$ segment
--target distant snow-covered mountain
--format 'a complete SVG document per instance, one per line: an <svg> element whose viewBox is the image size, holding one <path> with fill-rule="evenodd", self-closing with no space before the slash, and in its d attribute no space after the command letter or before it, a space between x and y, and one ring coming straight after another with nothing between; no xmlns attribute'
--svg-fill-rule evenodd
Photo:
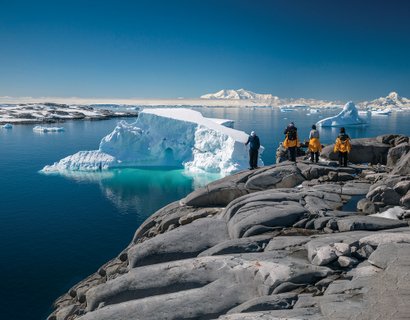
<svg viewBox="0 0 410 320"><path fill-rule="evenodd" d="M280 99L279 98L270 94L260 94L256 93L243 89L239 89L237 90L221 90L215 93L206 94L201 96L200 98L203 99L221 99L230 100L228 99L235 100L268 100L272 101Z"/></svg>
<svg viewBox="0 0 410 320"><path fill-rule="evenodd" d="M366 101L359 103L359 106L363 108L384 109L388 108L395 109L405 109L410 108L410 99L404 97L400 97L397 92L391 92L388 96L384 97L381 97L371 101Z"/></svg>

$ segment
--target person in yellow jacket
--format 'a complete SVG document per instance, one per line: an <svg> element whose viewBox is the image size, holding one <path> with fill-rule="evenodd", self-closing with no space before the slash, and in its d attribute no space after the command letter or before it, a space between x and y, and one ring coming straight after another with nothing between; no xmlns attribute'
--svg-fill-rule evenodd
<svg viewBox="0 0 410 320"><path fill-rule="evenodd" d="M319 159L319 154L322 150L322 147L319 138L320 138L319 133L316 128L316 125L312 125L312 129L309 134L309 140L308 149L310 153L310 160L313 164L313 162L317 163Z"/></svg>
<svg viewBox="0 0 410 320"><path fill-rule="evenodd" d="M288 151L288 157L290 161L292 161L296 162L296 158L297 148L300 144L299 143L297 132L297 128L295 126L293 122L291 122L287 127L284 132L285 136L286 135L283 145Z"/></svg>
<svg viewBox="0 0 410 320"><path fill-rule="evenodd" d="M345 167L347 166L348 158L348 154L350 153L351 149L350 137L345 133L345 128L341 127L343 128L340 128L340 133L336 140L334 147L334 153L338 152L339 158L339 166L343 166Z"/></svg>

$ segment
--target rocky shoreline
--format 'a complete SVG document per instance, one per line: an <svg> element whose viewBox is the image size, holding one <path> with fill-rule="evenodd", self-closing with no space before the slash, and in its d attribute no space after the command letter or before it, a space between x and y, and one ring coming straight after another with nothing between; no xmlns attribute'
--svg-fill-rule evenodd
<svg viewBox="0 0 410 320"><path fill-rule="evenodd" d="M314 165L300 158L296 164L287 161L252 171L243 171L214 182L159 210L140 226L129 246L115 258L99 268L97 272L77 284L54 302L55 311L49 316L48 320L183 319L350 319L406 319L410 311L407 297L410 293L410 178L410 146L408 137L399 135L383 135L378 138L354 139L351 159L356 163L341 169L332 160L331 146L325 148L322 155L330 160ZM353 206L359 210L349 210Z"/></svg>
<svg viewBox="0 0 410 320"><path fill-rule="evenodd" d="M62 122L70 120L100 120L109 119L117 117L134 117L138 116L138 111L118 111L101 108L97 108L90 106L84 106L76 105L72 106L64 104L50 103L44 103L42 104L30 104L9 106L0 108L0 124L41 124Z"/></svg>

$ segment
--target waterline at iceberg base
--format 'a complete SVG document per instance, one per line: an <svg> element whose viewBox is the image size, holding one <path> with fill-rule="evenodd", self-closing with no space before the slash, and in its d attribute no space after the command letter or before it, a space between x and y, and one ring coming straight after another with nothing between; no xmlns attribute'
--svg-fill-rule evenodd
<svg viewBox="0 0 410 320"><path fill-rule="evenodd" d="M124 121L119 122L114 131L102 139L98 150L86 151L81 151L43 168L42 172L91 171L96 171L122 167L184 167L187 171L198 172L218 173L224 175L246 168L248 164L248 149L244 144L249 136L244 132L224 126L224 122L219 119L210 119L203 117L201 113L193 110L169 108L170 109L146 109L141 112L136 122L131 124ZM258 163L263 164L260 158Z"/></svg>

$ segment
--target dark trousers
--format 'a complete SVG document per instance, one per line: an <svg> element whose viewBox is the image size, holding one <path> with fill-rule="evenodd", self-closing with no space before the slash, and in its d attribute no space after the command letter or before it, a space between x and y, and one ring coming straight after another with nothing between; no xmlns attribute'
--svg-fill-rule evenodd
<svg viewBox="0 0 410 320"><path fill-rule="evenodd" d="M297 147L289 147L288 150L288 157L290 161L292 161L296 162L296 155Z"/></svg>
<svg viewBox="0 0 410 320"><path fill-rule="evenodd" d="M319 152L310 152L310 158L311 162L315 162L317 163L319 159Z"/></svg>
<svg viewBox="0 0 410 320"><path fill-rule="evenodd" d="M249 149L249 164L251 169L256 168L257 168L258 154L258 149Z"/></svg>
<svg viewBox="0 0 410 320"><path fill-rule="evenodd" d="M347 166L348 158L348 152L339 152L339 166L342 166L346 167Z"/></svg>

